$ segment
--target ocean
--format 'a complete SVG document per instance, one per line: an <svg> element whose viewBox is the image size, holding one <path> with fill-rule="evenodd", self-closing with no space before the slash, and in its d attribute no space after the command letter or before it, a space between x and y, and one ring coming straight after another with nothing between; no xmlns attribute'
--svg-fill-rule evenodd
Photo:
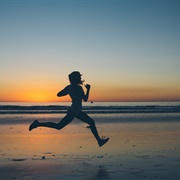
<svg viewBox="0 0 180 180"><path fill-rule="evenodd" d="M139 122L180 122L180 102L92 102L87 102L83 104L83 111L85 112L94 119L95 119L96 123L104 123ZM66 114L68 108L71 104L71 102L61 102L41 103L9 102L0 102L0 124L11 124L28 123L34 119L43 119L49 121L49 120L58 121Z"/></svg>

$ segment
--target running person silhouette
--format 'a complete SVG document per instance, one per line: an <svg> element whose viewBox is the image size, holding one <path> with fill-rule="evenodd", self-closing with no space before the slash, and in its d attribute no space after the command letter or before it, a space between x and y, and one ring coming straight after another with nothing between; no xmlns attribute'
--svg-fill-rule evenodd
<svg viewBox="0 0 180 180"><path fill-rule="evenodd" d="M38 122L36 119L29 127L29 131L30 131L35 128L40 127L44 127L53 128L59 130L63 128L67 125L75 118L76 118L90 125L90 128L100 147L104 145L109 139L110 138L104 138L103 136L101 139L96 128L96 126L94 120L88 116L85 112L82 111L82 100L87 101L89 96L90 89L90 85L88 84L85 85L86 90L87 90L85 94L81 86L83 83L82 79L81 81L81 77L82 75L77 71L75 71L70 74L69 73L69 77L70 85L67 86L56 95L59 97L64 96L69 94L72 100L72 105L70 106L66 115L59 123L49 122Z"/></svg>

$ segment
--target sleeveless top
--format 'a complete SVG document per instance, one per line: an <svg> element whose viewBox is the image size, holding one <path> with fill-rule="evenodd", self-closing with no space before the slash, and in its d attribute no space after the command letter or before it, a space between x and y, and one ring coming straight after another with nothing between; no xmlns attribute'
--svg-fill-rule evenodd
<svg viewBox="0 0 180 180"><path fill-rule="evenodd" d="M69 94L72 100L72 104L69 109L71 111L75 113L79 113L82 109L82 100L85 95L84 96L84 92L81 86L77 85L69 85L65 87L63 91L65 92L63 93Z"/></svg>

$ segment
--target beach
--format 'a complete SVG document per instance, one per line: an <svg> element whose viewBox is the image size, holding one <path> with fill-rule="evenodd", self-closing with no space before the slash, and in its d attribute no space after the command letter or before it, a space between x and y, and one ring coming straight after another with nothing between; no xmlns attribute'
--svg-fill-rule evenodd
<svg viewBox="0 0 180 180"><path fill-rule="evenodd" d="M123 113L107 114L95 113L89 114L95 121L100 135L105 136L110 138L109 142L102 147L99 147L92 134L87 124L83 123L76 119L70 124L60 131L46 128L37 128L30 132L28 130L29 124L35 119L41 121L50 121L57 122L66 114L50 114L13 114L9 113L0 115L0 176L2 180L15 179L49 179L53 180L60 179L88 179L92 180L105 179L148 179L167 180L171 179L176 180L180 179L180 174L179 170L180 164L180 120L180 113L174 113Z"/></svg>

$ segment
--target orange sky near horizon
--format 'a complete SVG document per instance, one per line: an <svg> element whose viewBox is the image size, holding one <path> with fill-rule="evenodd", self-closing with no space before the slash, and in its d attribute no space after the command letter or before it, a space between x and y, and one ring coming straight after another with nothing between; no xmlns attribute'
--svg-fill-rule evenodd
<svg viewBox="0 0 180 180"><path fill-rule="evenodd" d="M121 87L117 88L109 87L98 87L91 86L90 96L89 97L89 101L100 102L106 101L109 102L117 102L126 101L124 102L133 101L180 101L180 93L177 89L169 88L156 88L148 87L150 88L140 87ZM48 87L50 86L45 87L41 86L37 87L38 86L28 87L27 86L23 87L9 88L13 90L10 91L6 89L5 88L0 90L0 102L62 102L71 101L70 97L68 95L63 97L57 97L56 95L64 86L62 86L59 90L55 87ZM85 92L86 92L86 88L83 88Z"/></svg>

